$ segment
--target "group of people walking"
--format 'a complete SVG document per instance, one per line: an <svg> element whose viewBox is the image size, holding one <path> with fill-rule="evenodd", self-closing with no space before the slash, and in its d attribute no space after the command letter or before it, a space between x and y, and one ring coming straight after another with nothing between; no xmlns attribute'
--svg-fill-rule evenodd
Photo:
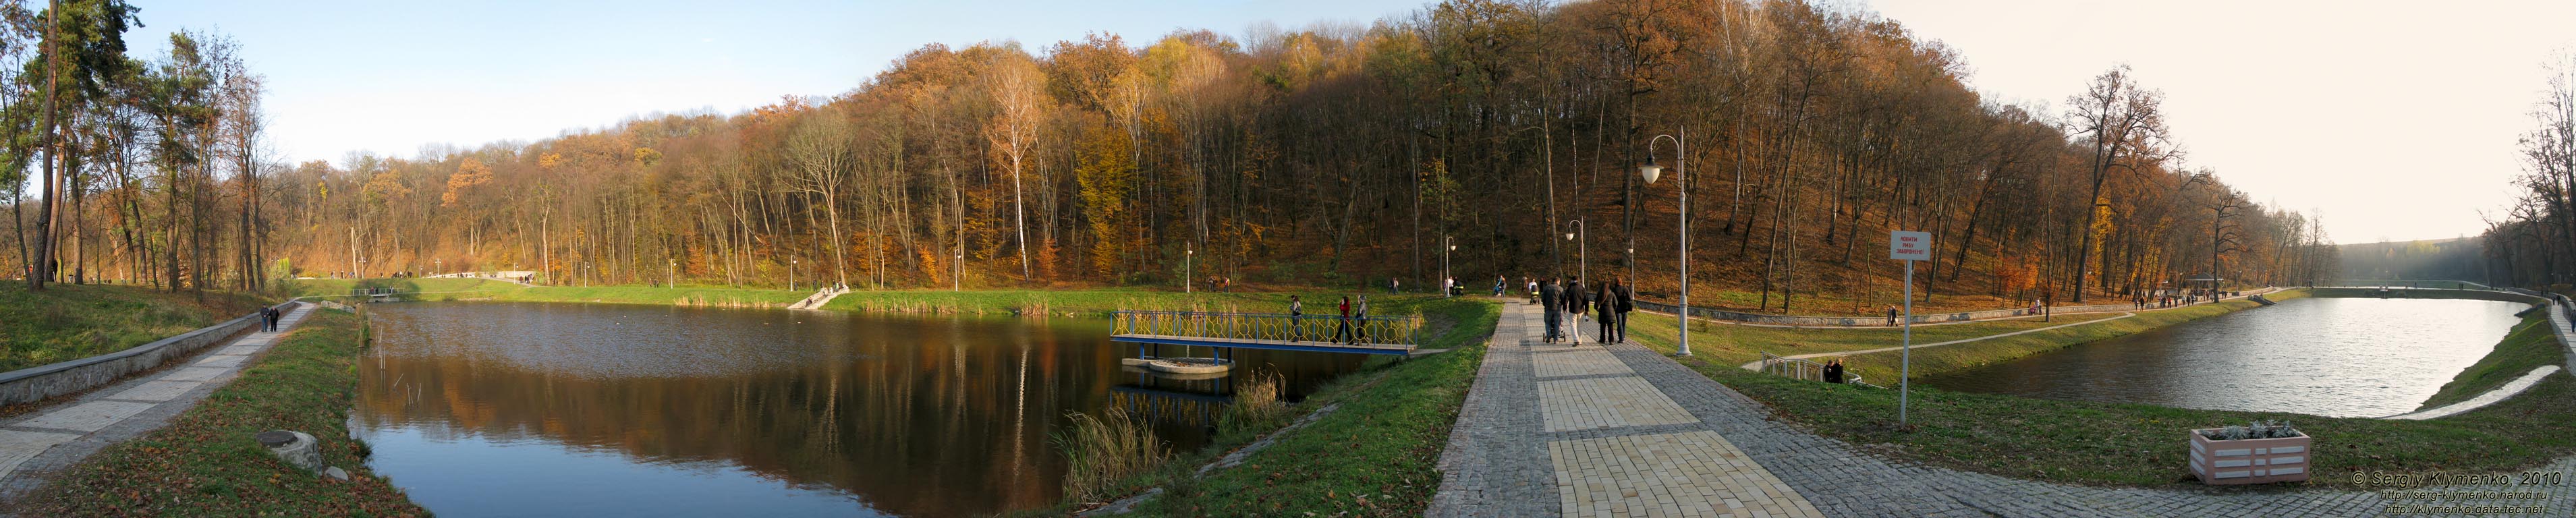
<svg viewBox="0 0 2576 518"><path fill-rule="evenodd" d="M282 311L274 307L262 308L259 312L263 325L263 330L267 332L273 332L278 331L278 326L279 322L282 318Z"/></svg>
<svg viewBox="0 0 2576 518"><path fill-rule="evenodd" d="M1627 314L1634 310L1634 293L1627 285L1614 279L1588 289L1579 279L1567 279L1560 285L1560 278L1528 279L1527 286L1533 302L1541 303L1546 311L1547 343L1567 341L1580 345L1579 324L1589 313L1598 324L1597 343L1624 343ZM1335 330L1331 337L1331 343L1358 345L1369 340L1367 322L1370 305L1367 295L1344 295L1336 307ZM1301 297L1292 294L1288 299L1291 341L1305 341L1307 322ZM1507 285L1507 278L1498 277L1494 288L1497 295L1501 295ZM1444 279L1444 290L1455 290L1463 287ZM1400 285L1390 280L1391 290Z"/></svg>
<svg viewBox="0 0 2576 518"><path fill-rule="evenodd" d="M1370 308L1367 295L1358 295L1354 303L1354 296L1342 296L1337 308L1340 314L1336 319L1338 326L1332 338L1331 342L1357 345L1368 339L1368 330L1365 322ZM1290 295L1288 308L1291 319L1291 341L1303 341L1305 336L1302 299L1298 296Z"/></svg>
<svg viewBox="0 0 2576 518"><path fill-rule="evenodd" d="M1533 281L1533 295L1545 310L1546 344L1567 341L1571 345L1580 345L1579 326L1586 313L1594 313L1598 326L1597 343L1624 343L1627 314L1634 310L1634 293L1628 286L1614 279L1589 289L1578 279L1559 284L1560 279L1552 277L1541 281Z"/></svg>

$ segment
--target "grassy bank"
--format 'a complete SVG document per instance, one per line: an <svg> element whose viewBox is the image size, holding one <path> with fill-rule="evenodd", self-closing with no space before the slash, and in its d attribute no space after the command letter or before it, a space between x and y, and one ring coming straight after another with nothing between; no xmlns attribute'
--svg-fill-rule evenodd
<svg viewBox="0 0 2576 518"><path fill-rule="evenodd" d="M2464 370L2427 400L2420 408L2431 408L2466 400L2505 384L2542 365L2558 364L2565 359L2561 345L2546 314L2540 311L2530 311L2487 356Z"/></svg>
<svg viewBox="0 0 2576 518"><path fill-rule="evenodd" d="M1712 323L1704 320L1694 320L1692 324L1692 346L1694 355L1702 355L1715 362L1732 362L1738 365L1755 361L1765 352L1782 356L1870 349L1895 346L1900 343L1902 330L1889 328L1784 328ZM2109 318L2118 314L2061 315L2049 321L2033 318L1936 325L1918 325L1912 330L1915 343L1932 343L1985 336ZM1650 329L1671 336L1677 319L1667 314L1631 313L1631 330Z"/></svg>
<svg viewBox="0 0 2576 518"><path fill-rule="evenodd" d="M143 287L125 286L52 284L42 292L28 290L24 283L0 283L0 330L0 371L8 371L118 351L255 312L263 304L255 297L227 292L207 292L202 303L191 293L166 293Z"/></svg>
<svg viewBox="0 0 2576 518"><path fill-rule="evenodd" d="M2390 289L2383 293L2375 288L2342 288L2320 287L2302 289L2312 296L2321 297L2364 298L2454 299L2484 300L2519 303L2538 303L2538 298L2516 294L2484 290L2424 289Z"/></svg>
<svg viewBox="0 0 2576 518"><path fill-rule="evenodd" d="M419 516L428 514L364 465L366 446L348 438L344 428L357 375L352 363L365 346L361 343L357 316L334 311L317 311L237 378L159 430L106 448L58 476L52 484L27 498L16 512L29 516L232 516L271 515ZM352 471L353 480L341 483L300 472L269 455L252 437L256 432L277 429L304 431L322 440L325 462Z"/></svg>
<svg viewBox="0 0 2576 518"><path fill-rule="evenodd" d="M2135 316L2082 325L1967 343L1914 350L1912 354L1912 370L1917 375L1929 375L2014 359L2041 352L2125 335L2191 320L2259 307L2258 303L2242 299L2166 310L2137 312ZM1892 380L1897 378L1903 354L1897 350L1843 358L1851 371L1873 380ZM2294 290L2266 297L2276 301L2305 297L2305 293ZM2078 318L2106 318L2094 316L2078 316ZM1897 344L1883 341L1883 347ZM1918 343L1925 343L1918 332Z"/></svg>
<svg viewBox="0 0 2576 518"><path fill-rule="evenodd" d="M1123 494L1154 486L1167 490L1137 509L1137 516L1238 516L1313 515L1418 516L1426 509L1441 480L1434 467L1481 361L1498 315L1499 304L1479 299L1442 299L1423 297L1420 309L1438 334L1425 348L1455 348L1449 353L1402 361L1382 357L1372 358L1362 369L1327 385L1268 427L1229 427L1206 449L1178 454L1147 474L1126 479L1114 493ZM1194 477L1195 469L1305 413L1337 403L1339 408L1250 455L1241 466L1213 471L1204 480ZM1032 516L1061 515L1075 504L1021 513Z"/></svg>
<svg viewBox="0 0 2576 518"><path fill-rule="evenodd" d="M356 287L387 288L411 294L405 299L423 301L483 301L562 302L733 307L780 307L802 299L812 293L777 290L757 290L702 286L663 287L659 286L595 286L591 287L531 286L496 280L436 278L432 279L369 279L358 281L339 279L301 280L295 286L297 294L328 296L345 295Z"/></svg>
<svg viewBox="0 0 2576 518"><path fill-rule="evenodd" d="M1030 315L1103 317L1115 310L1172 310L1286 312L1288 296L1302 296L1307 314L1333 314L1340 297L1356 293L1312 288L1257 292L1180 292L1132 288L1099 288L1070 290L917 290L855 291L839 296L822 309L838 311L981 315ZM739 289L711 286L601 286L591 287L529 286L484 279L372 279L364 280L319 279L296 281L292 293L303 295L344 295L358 287L382 287L414 294L409 300L451 301L566 302L735 307L783 307L813 294L809 291ZM1376 295L1371 293L1372 315L1416 314L1420 304L1443 299L1431 294Z"/></svg>
<svg viewBox="0 0 2576 518"><path fill-rule="evenodd" d="M1062 316L1103 316L1115 310L1172 310L1286 312L1288 296L1302 296L1306 314L1333 314L1341 296L1358 293L1308 289L1261 292L1203 292L1188 293L1127 288L1102 288L1082 290L1031 291L1021 290L961 291L921 290L855 291L837 297L824 309L849 311L960 314L1040 314ZM1370 294L1373 315L1404 314L1423 302L1443 299L1433 294Z"/></svg>
<svg viewBox="0 0 2576 518"><path fill-rule="evenodd" d="M1923 386L1913 388L1910 430L1896 427L1897 392L1799 381L1742 370L1739 363L1703 356L1678 361L1760 402L1794 424L1895 459L2028 479L2077 484L2159 487L2198 486L2186 470L2185 430L2267 419L2288 419L2316 438L2315 478L2308 485L2348 489L2353 471L2422 472L2508 472L2539 465L2576 453L2576 437L2562 432L2576 425L2576 377L2554 375L2522 396L2466 414L2428 421L2395 421L2361 418L2329 418L2290 414L2182 409L2147 405L2067 401L1946 391ZM1669 325L1632 325L1632 333L1646 346L1670 353L1674 337ZM1928 353L1962 344L1916 352L1916 367L1922 370ZM2075 328L2132 324L2139 317ZM2058 334L2050 330L1996 341Z"/></svg>

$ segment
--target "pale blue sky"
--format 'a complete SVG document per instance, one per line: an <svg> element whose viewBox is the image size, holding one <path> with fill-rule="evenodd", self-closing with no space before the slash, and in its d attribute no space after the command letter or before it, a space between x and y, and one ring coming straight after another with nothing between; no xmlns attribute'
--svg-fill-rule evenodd
<svg viewBox="0 0 2576 518"><path fill-rule="evenodd" d="M533 140L651 113L709 109L729 114L791 95L831 95L851 89L904 53L933 41L957 47L987 40L1017 40L1029 49L1106 30L1143 44L1176 28L1209 29L1237 36L1261 21L1292 29L1318 23L1365 23L1422 9L1429 0L875 2L871 1L338 2L134 0L147 27L128 35L139 55L156 54L172 28L217 29L240 40L255 69L271 77L270 111L277 150L293 160L339 160L354 150L413 157L428 143L471 147L499 139ZM2130 62L2142 83L2168 93L2167 110L2192 167L2211 166L2226 180L2279 207L2321 210L2338 242L2450 237L2480 232L2479 210L2495 211L2511 200L2515 138L2532 126L2525 115L2544 84L2540 63L2576 41L2551 23L2576 18L2576 1L2479 2L2469 7L2370 1L1829 0L1878 10L1928 39L1943 40L1962 51L1976 87L1997 98L2041 101L2055 106L2113 63Z"/></svg>
<svg viewBox="0 0 2576 518"><path fill-rule="evenodd" d="M360 1L347 2L135 0L145 27L127 35L137 55L159 56L170 31L216 29L239 40L254 69L270 78L269 110L277 149L292 160L339 160L356 149L400 157L416 156L425 144L445 143L467 148L498 140L535 140L578 128L600 128L637 115L707 109L729 114L792 96L832 95L852 89L905 53L932 42L963 46L989 40L1017 40L1032 51L1092 31L1113 32L1146 43L1177 28L1208 29L1239 36L1259 20L1294 29L1317 22L1360 23L1411 12L1426 4L1415 0L1173 1L1140 2L1046 1L845 2L825 1L410 2Z"/></svg>

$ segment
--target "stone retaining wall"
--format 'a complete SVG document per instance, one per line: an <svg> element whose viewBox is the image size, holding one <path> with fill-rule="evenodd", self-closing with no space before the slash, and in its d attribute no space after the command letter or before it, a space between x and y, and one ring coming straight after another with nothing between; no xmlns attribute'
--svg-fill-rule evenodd
<svg viewBox="0 0 2576 518"><path fill-rule="evenodd" d="M168 360L189 355L207 346L225 342L238 335L255 330L261 324L257 312L210 326L112 353L0 373L0 405L27 403L85 390L111 382L130 374L156 367ZM276 306L281 312L291 310L296 302L287 302Z"/></svg>

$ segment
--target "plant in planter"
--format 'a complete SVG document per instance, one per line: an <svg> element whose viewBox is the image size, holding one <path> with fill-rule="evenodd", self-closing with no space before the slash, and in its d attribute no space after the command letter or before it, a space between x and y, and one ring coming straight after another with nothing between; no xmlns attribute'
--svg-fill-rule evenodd
<svg viewBox="0 0 2576 518"><path fill-rule="evenodd" d="M2248 425L2192 430L2190 434L2190 471L2205 484L2224 485L2306 481L2310 478L2311 438L2286 421L2254 421Z"/></svg>

